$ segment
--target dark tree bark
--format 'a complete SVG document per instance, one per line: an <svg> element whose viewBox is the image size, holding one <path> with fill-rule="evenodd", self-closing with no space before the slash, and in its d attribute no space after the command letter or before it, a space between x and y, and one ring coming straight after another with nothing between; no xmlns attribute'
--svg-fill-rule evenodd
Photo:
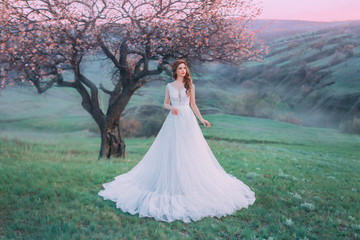
<svg viewBox="0 0 360 240"><path fill-rule="evenodd" d="M122 157L120 158L125 157L125 150L126 146L124 136L121 120L121 115L132 95L132 94L129 90L127 94L123 93L120 97L121 101L109 110L107 115L105 117L105 121L104 125L98 125L101 133L101 146L100 151L99 158Z"/></svg>
<svg viewBox="0 0 360 240"><path fill-rule="evenodd" d="M115 123L107 126L106 128L101 130L101 146L100 150L99 159L101 158L120 157L125 157L125 147L126 147L124 139L123 132L121 128L120 122L119 121Z"/></svg>

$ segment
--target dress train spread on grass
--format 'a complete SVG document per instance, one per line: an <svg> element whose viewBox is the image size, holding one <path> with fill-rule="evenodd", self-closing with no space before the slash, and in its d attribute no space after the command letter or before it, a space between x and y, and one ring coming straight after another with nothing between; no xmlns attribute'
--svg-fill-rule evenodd
<svg viewBox="0 0 360 240"><path fill-rule="evenodd" d="M178 109L178 114L174 115L170 111L150 148L139 163L128 172L115 177L113 181L103 184L104 189L97 194L105 200L110 200L116 203L116 207L131 214L139 214L139 217L152 217L156 220L170 222L177 220L187 222L196 221L204 217L220 217L228 215L242 208L247 208L255 202L255 193L246 185L235 177L225 172L213 154L206 141L189 103L190 97L186 95L185 88L178 90L169 82L167 85L172 105Z"/></svg>

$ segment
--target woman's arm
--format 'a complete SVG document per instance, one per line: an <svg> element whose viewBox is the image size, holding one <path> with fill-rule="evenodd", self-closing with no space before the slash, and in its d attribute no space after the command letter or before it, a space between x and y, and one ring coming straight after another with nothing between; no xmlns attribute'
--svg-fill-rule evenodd
<svg viewBox="0 0 360 240"><path fill-rule="evenodd" d="M172 113L176 115L178 111L176 108L170 105L170 97L169 93L168 86L166 86L166 90L164 102L164 108L171 111Z"/></svg>
<svg viewBox="0 0 360 240"><path fill-rule="evenodd" d="M211 126L209 122L203 118L196 104L195 97L195 86L193 83L192 86L190 94L190 105L193 111L198 118L204 126L208 127Z"/></svg>

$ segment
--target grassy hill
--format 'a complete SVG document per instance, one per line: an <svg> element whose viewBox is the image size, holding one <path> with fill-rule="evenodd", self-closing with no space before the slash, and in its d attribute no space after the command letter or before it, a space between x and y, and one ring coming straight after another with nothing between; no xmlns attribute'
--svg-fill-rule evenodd
<svg viewBox="0 0 360 240"><path fill-rule="evenodd" d="M234 78L235 82L241 83L244 87L248 85L260 91L276 93L280 97L282 102L287 103L291 109L303 120L305 125L312 126L318 126L337 127L340 122L352 118L360 113L360 80L359 76L360 62L360 22L353 22L339 26L333 25L321 29L274 40L269 44L270 52L265 58L263 63L252 63L244 65L238 78Z"/></svg>
<svg viewBox="0 0 360 240"><path fill-rule="evenodd" d="M198 222L186 224L177 221L172 223L157 222L152 219L133 216L116 209L114 202L102 200L97 194L102 188L101 184L112 180L116 175L129 171L143 156L155 138L127 138L127 155L125 159L97 160L100 139L88 130L91 121L72 99L72 94L64 96L55 91L47 93L59 96L28 96L25 90L13 95L7 92L16 103L4 111L4 104L1 105L0 126L0 239L182 239L357 239L360 235L360 227L358 221L360 203L359 198L360 137L341 133L337 129L309 128L270 120L222 114L210 114L205 116L212 124L212 128L202 130L213 152L225 170L243 181L255 192L257 200L253 205L224 218L206 218ZM6 93L0 97L3 104Z"/></svg>

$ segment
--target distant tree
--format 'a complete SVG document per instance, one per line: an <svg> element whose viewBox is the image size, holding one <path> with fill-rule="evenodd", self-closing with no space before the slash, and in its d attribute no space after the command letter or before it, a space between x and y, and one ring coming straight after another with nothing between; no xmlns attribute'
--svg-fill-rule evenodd
<svg viewBox="0 0 360 240"><path fill-rule="evenodd" d="M150 76L159 74L164 71L169 73L169 63L178 58L183 58L190 62L201 61L218 61L235 65L243 61L260 59L265 50L263 43L255 44L255 32L249 29L249 23L261 13L261 8L251 0L140 0L1 0L0 31L1 56L0 61L1 87L22 82L31 82L40 94L53 86L74 88L81 95L83 108L90 114L99 127L101 135L101 144L99 158L125 157L125 143L121 120L121 115L133 94L147 82L151 80ZM85 76L81 67L84 58L99 51L109 59L115 69L112 81L115 86L111 89L105 88L101 83L98 87L91 79L92 76ZM98 93L99 89L109 95L108 111L103 112L99 105ZM66 81L62 76L67 69L74 74L74 80Z"/></svg>
<svg viewBox="0 0 360 240"><path fill-rule="evenodd" d="M342 52L349 57L352 57L354 54L353 49L355 48L354 44L347 44L342 48Z"/></svg>
<svg viewBox="0 0 360 240"><path fill-rule="evenodd" d="M292 42L287 45L287 49L289 50L297 47L298 45L299 47L299 43L292 41L294 42Z"/></svg>
<svg viewBox="0 0 360 240"><path fill-rule="evenodd" d="M291 103L290 107L293 108L295 104L299 104L302 101L313 92L325 88L334 84L334 81L328 82L324 82L331 73L330 71L320 71L316 68L310 67L306 63L302 63L294 74L291 83L294 87L290 95L297 96L295 101Z"/></svg>
<svg viewBox="0 0 360 240"><path fill-rule="evenodd" d="M330 60L329 61L329 66L337 65L338 64L344 61L346 58L345 54L342 51L338 50L332 55L332 56Z"/></svg>
<svg viewBox="0 0 360 240"><path fill-rule="evenodd" d="M311 46L313 49L317 49L321 52L323 48L325 45L325 41L319 41L315 43Z"/></svg>

